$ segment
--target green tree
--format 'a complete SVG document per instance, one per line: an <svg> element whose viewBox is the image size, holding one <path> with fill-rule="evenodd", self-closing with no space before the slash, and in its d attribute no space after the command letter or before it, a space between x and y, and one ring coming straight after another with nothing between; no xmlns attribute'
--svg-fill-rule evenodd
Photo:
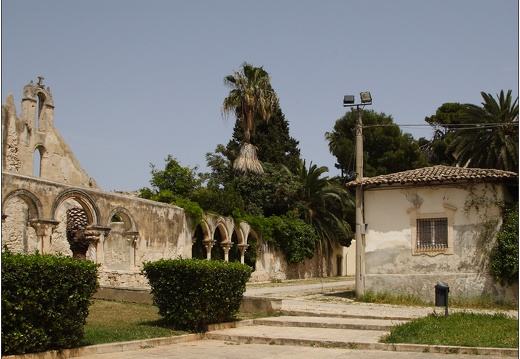
<svg viewBox="0 0 520 359"><path fill-rule="evenodd" d="M301 162L297 176L301 185L297 194L298 200L296 209L302 219L314 227L315 230L323 249L330 249L335 244L339 244L349 246L352 238L352 233L351 228L346 219L346 215L349 209L355 206L347 189L339 182L322 175L328 172L328 168L324 166L319 167L311 163L307 169L305 161Z"/></svg>
<svg viewBox="0 0 520 359"><path fill-rule="evenodd" d="M196 201L196 195L202 191L202 184L205 180L205 176L200 176L196 174L196 168L182 167L176 159L169 154L165 161L165 166L164 170L160 170L156 169L155 165L151 164L151 172L152 178L150 181L152 188L146 187L140 190L139 197L179 206L192 216L195 225L199 223L202 217L203 211L199 204Z"/></svg>
<svg viewBox="0 0 520 359"><path fill-rule="evenodd" d="M463 114L460 119L461 127L456 131L453 142L449 146L448 151L454 152L456 165L480 168L491 168L518 172L518 97L513 101L511 89L505 95L503 89L495 100L492 95L481 92L483 99L482 106L470 104L465 104Z"/></svg>
<svg viewBox="0 0 520 359"><path fill-rule="evenodd" d="M232 89L224 100L221 109L224 116L234 113L236 117L240 122L244 135L244 141L241 147L239 155L233 163L233 168L238 171L245 172L263 173L263 168L257 157L256 148L251 142L251 138L255 133L257 125L262 122L267 122L273 111L278 105L278 98L270 83L270 75L261 67L255 67L247 63L243 63L241 70L225 77L223 82Z"/></svg>
<svg viewBox="0 0 520 359"><path fill-rule="evenodd" d="M298 147L299 141L291 137L289 131L289 124L280 108L277 106L267 122L262 122L258 124L254 135L251 136L251 141L255 144L258 149L258 160L263 163L281 164L288 168L293 172L297 170L301 160L300 151ZM229 160L234 161L238 155L241 143L244 141L244 135L240 121L237 121L233 131L233 136L227 146L227 154Z"/></svg>
<svg viewBox="0 0 520 359"><path fill-rule="evenodd" d="M372 110L363 110L363 146L364 176L369 177L412 169L423 167L429 165L426 159L419 149L419 145L410 134L404 133L393 122L392 117L382 113L377 113ZM358 117L357 111L349 111L340 119L335 122L334 131L325 133L325 137L329 144L329 150L337 159L336 167L341 170L343 176L347 182L355 178L355 130Z"/></svg>
<svg viewBox="0 0 520 359"><path fill-rule="evenodd" d="M295 194L299 187L296 177L282 168L282 166L266 162L264 164L265 173L261 176L253 173L245 173L240 176L235 176L232 167L232 161L226 157L228 151L220 144L214 154L209 152L206 156L208 166L212 169L208 182L207 187L221 194L224 201L228 198L235 200L226 210L222 214L241 216L247 214L266 216L285 214L291 207L295 199Z"/></svg>
<svg viewBox="0 0 520 359"><path fill-rule="evenodd" d="M452 153L448 151L449 145L453 142L454 134L457 128L460 127L460 119L463 113L464 107L461 103L445 103L440 107L439 107L434 115L425 118L425 121L431 125L434 132L431 140L427 140L423 138L419 139L420 150L425 156L429 163L433 165L450 165L455 161Z"/></svg>

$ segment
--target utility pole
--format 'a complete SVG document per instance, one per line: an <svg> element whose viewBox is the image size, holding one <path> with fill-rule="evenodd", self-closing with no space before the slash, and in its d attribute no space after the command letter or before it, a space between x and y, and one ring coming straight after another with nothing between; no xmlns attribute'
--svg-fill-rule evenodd
<svg viewBox="0 0 520 359"><path fill-rule="evenodd" d="M364 208L362 181L363 181L363 142L362 127L363 129L362 116L364 105L370 105L372 102L371 94L368 92L361 92L361 104L354 104L354 96L350 95L344 97L344 107L356 107L358 113L358 117L356 125L356 207L355 215L356 219L355 237L356 243L356 272L355 289L357 298L365 294L365 244L364 237L366 229L364 221Z"/></svg>

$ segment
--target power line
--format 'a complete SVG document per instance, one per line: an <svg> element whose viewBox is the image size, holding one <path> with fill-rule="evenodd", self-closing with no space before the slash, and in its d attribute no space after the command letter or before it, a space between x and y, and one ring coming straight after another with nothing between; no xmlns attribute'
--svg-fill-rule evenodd
<svg viewBox="0 0 520 359"><path fill-rule="evenodd" d="M401 127L432 127L432 129L439 127L457 129L486 129L511 126L511 125L518 126L519 122L512 122L507 124L503 123L490 123L468 124L442 124L437 125L425 124L383 124L367 125L363 125L363 128L380 127L390 127L394 126Z"/></svg>

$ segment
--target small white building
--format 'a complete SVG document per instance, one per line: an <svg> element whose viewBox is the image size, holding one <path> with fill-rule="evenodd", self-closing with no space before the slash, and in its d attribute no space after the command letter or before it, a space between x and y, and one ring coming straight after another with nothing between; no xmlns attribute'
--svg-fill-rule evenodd
<svg viewBox="0 0 520 359"><path fill-rule="evenodd" d="M363 179L365 233L363 239L361 275L364 292L386 292L396 295L407 294L433 301L435 294L435 285L442 280L450 286L449 296L472 297L486 296L503 299L518 299L518 287L503 287L489 275L489 254L496 241L496 236L501 226L502 214L501 205L514 200L510 193L510 189L518 186L518 177L516 173L491 169L482 169L435 166ZM356 180L347 184L352 187L359 185Z"/></svg>

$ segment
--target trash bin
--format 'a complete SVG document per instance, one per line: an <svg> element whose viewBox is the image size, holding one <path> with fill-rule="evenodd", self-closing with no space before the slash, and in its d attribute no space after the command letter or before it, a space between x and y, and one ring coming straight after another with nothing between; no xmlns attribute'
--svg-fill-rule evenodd
<svg viewBox="0 0 520 359"><path fill-rule="evenodd" d="M448 301L449 285L446 283L442 282L438 282L435 286L435 306L446 306L448 305Z"/></svg>

